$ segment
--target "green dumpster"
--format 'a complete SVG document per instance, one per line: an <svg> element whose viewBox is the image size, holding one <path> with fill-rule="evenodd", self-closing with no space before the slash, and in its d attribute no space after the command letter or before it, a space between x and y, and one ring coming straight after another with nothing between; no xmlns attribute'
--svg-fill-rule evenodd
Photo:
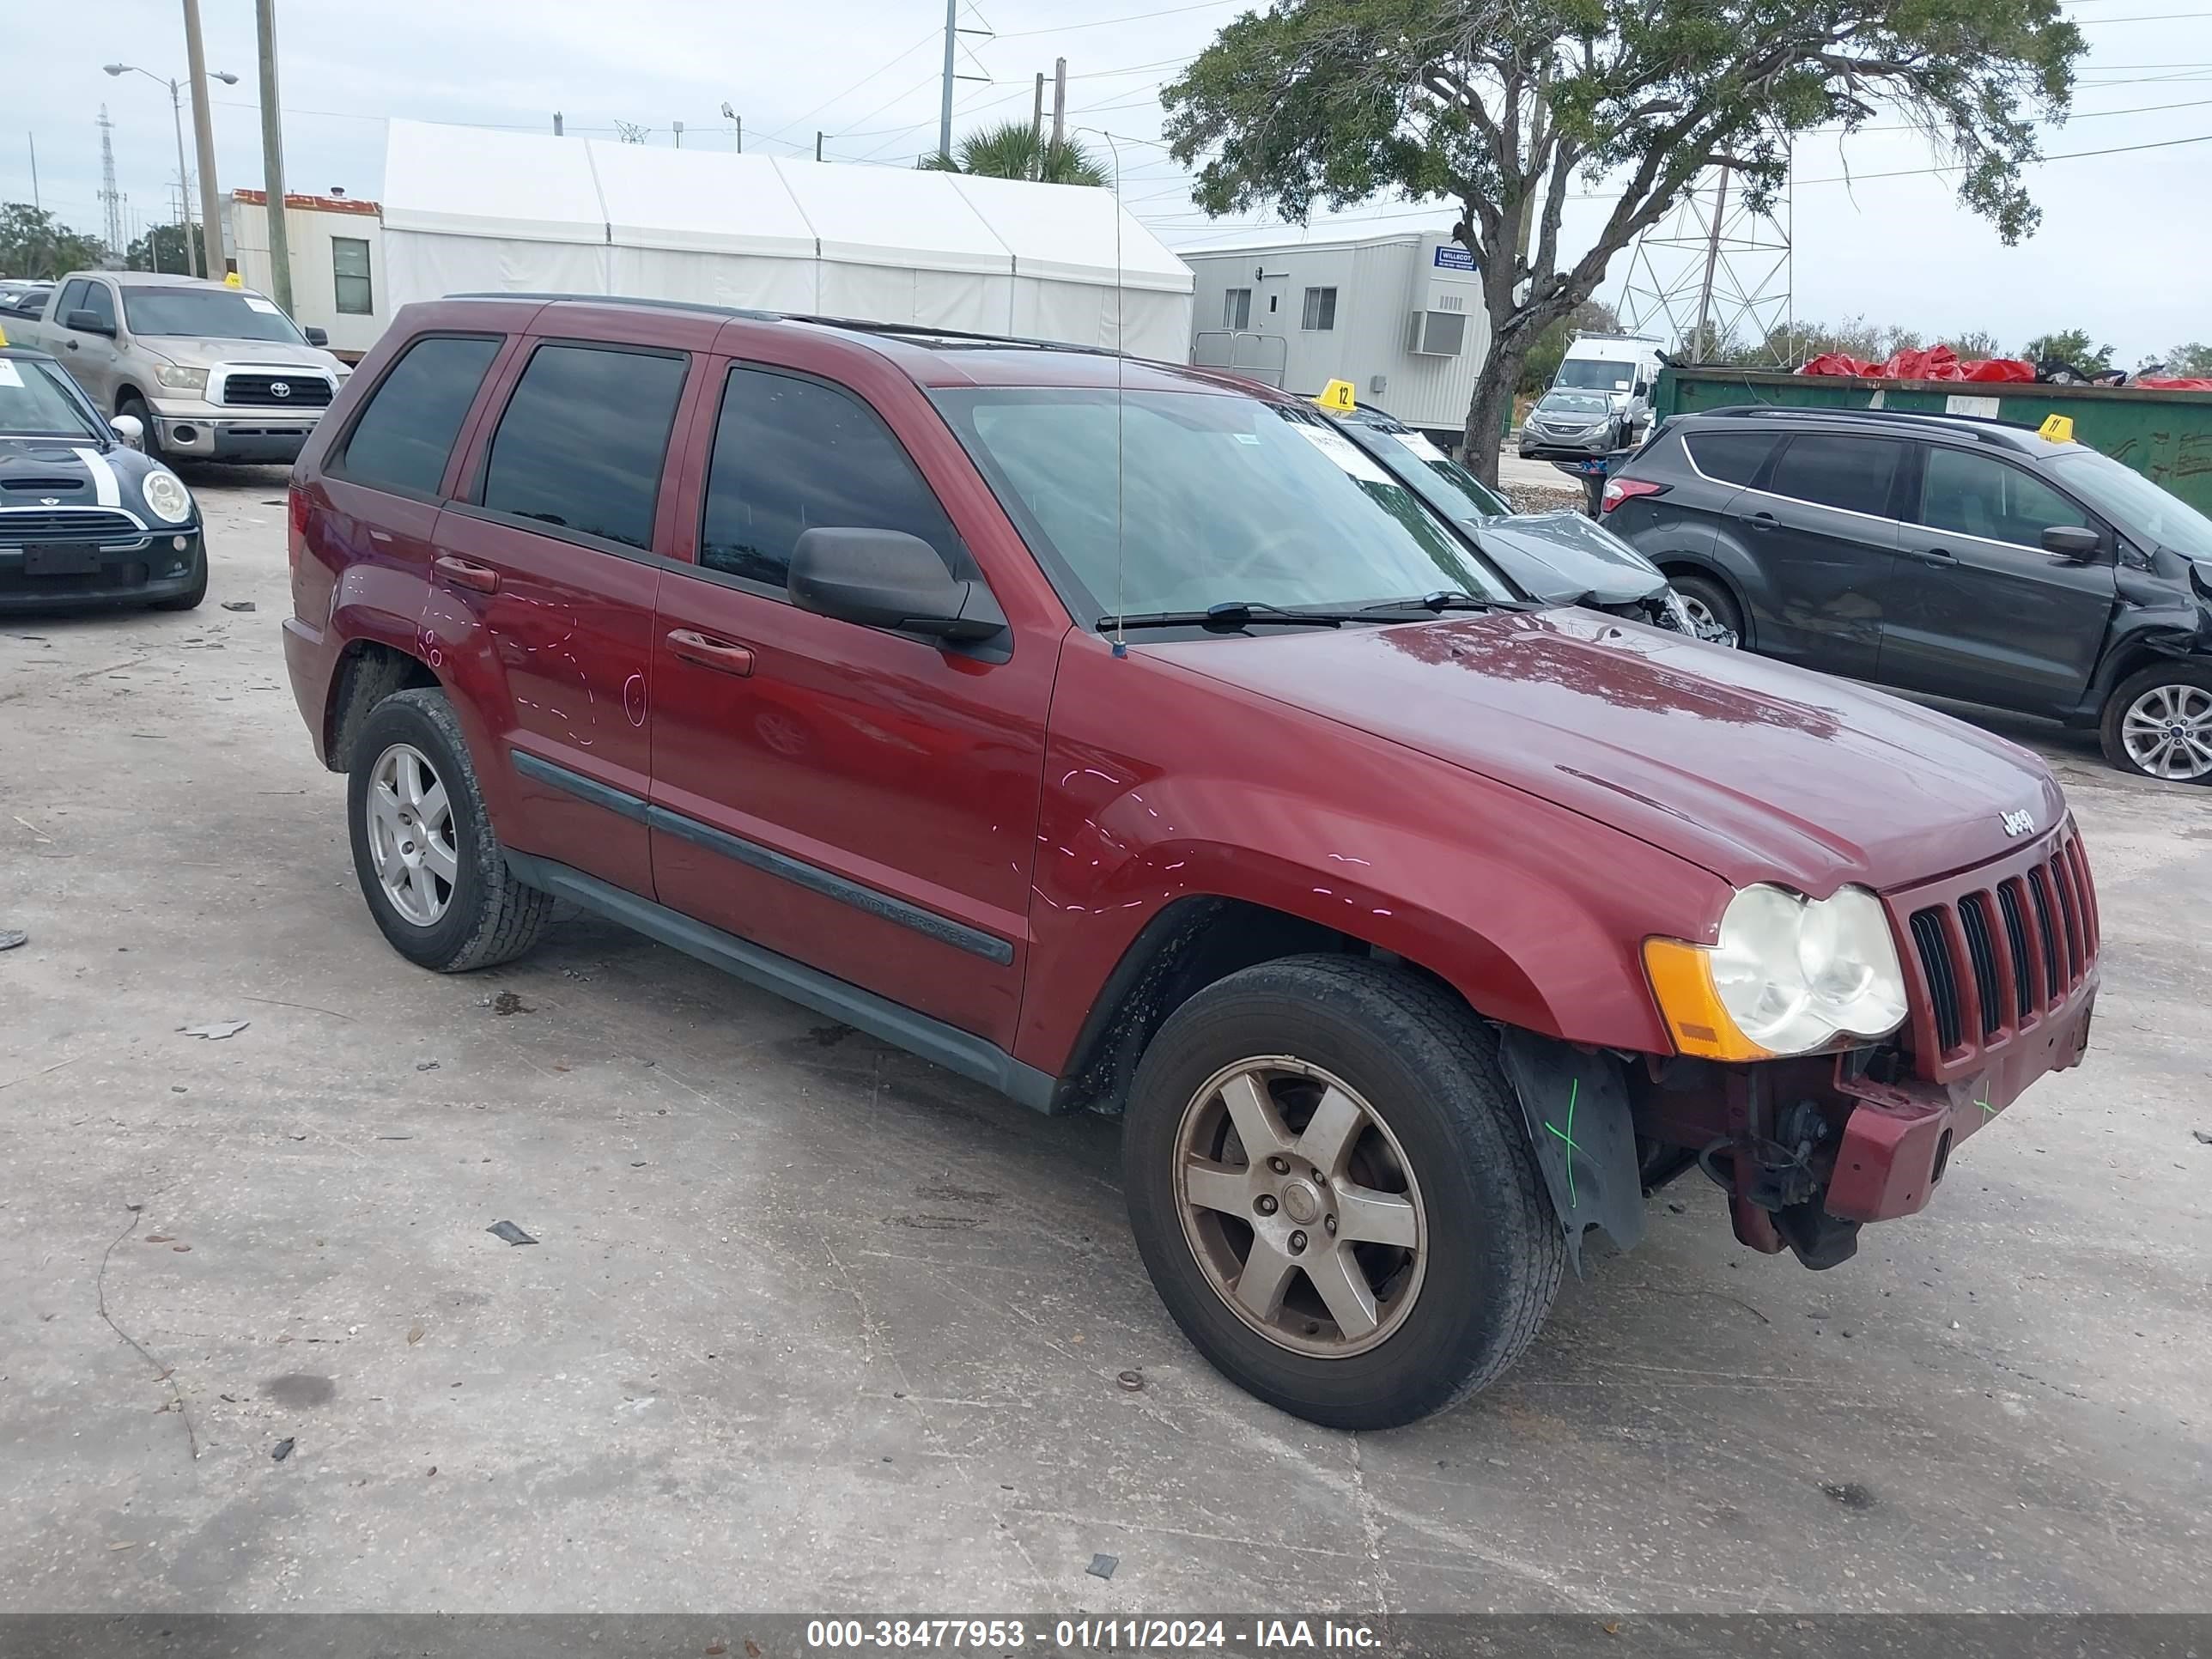
<svg viewBox="0 0 2212 1659"><path fill-rule="evenodd" d="M2212 392L2014 383L1965 383L1799 375L1773 371L1700 367L1662 369L1656 397L1658 417L1751 404L1821 408L1884 408L1895 410L1984 416L2037 428L2053 413L2071 418L2075 439L2136 470L2203 512L2212 514Z"/></svg>

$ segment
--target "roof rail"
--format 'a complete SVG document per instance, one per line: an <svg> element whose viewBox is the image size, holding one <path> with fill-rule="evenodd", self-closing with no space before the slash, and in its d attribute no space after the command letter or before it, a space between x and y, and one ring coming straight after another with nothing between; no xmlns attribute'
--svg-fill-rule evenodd
<svg viewBox="0 0 2212 1659"><path fill-rule="evenodd" d="M1678 411L1680 417L1781 418L1835 419L1901 425L1929 425L1967 428L1972 435L1995 437L2001 434L2037 434L2038 428L2032 424L1995 417L1929 410L1859 409L1835 406L1754 404Z"/></svg>
<svg viewBox="0 0 2212 1659"><path fill-rule="evenodd" d="M776 312L667 298L558 292L495 291L456 293L444 295L447 300L501 300L641 307L702 313L748 320L801 323L899 339L918 343L937 341L963 344L1019 348L1101 356L1122 356L1109 348L925 325L788 312Z"/></svg>

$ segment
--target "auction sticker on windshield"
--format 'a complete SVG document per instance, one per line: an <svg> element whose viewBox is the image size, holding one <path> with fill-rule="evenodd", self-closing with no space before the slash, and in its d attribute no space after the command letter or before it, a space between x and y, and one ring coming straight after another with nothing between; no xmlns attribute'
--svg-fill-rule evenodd
<svg viewBox="0 0 2212 1659"><path fill-rule="evenodd" d="M243 297L248 308L258 313L267 314L278 314L280 307L268 300L252 295Z"/></svg>
<svg viewBox="0 0 2212 1659"><path fill-rule="evenodd" d="M24 385L19 372L14 363L4 360L0 360L0 386L20 388Z"/></svg>
<svg viewBox="0 0 2212 1659"><path fill-rule="evenodd" d="M1357 480L1395 486L1396 481L1349 441L1335 430L1295 422L1294 428L1348 475Z"/></svg>
<svg viewBox="0 0 2212 1659"><path fill-rule="evenodd" d="M1449 461L1449 457L1423 434L1417 432L1391 434L1402 447L1424 461L1431 463L1441 463Z"/></svg>

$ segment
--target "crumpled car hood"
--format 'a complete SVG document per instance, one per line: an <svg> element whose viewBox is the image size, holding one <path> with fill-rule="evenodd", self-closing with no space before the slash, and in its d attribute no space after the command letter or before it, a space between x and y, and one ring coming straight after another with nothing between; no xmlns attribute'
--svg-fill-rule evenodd
<svg viewBox="0 0 2212 1659"><path fill-rule="evenodd" d="M1766 879L1821 897L1847 881L1893 889L1980 863L2051 829L2066 815L2062 792L2033 753L1939 713L1844 681L1589 611L1558 609L1385 627L1179 643L1152 647L1188 670L1381 736L1619 828L1738 885ZM2015 835L2005 818L2025 813L2027 825Z"/></svg>

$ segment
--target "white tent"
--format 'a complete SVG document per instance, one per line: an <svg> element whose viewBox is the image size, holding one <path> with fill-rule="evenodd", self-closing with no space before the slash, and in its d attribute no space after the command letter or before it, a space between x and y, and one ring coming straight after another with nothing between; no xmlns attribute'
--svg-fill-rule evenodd
<svg viewBox="0 0 2212 1659"><path fill-rule="evenodd" d="M635 295L1049 339L1182 362L1190 342L1191 271L1105 191L928 172L516 134L397 120L390 122L382 214L387 283L395 305L469 291L508 290Z"/></svg>

